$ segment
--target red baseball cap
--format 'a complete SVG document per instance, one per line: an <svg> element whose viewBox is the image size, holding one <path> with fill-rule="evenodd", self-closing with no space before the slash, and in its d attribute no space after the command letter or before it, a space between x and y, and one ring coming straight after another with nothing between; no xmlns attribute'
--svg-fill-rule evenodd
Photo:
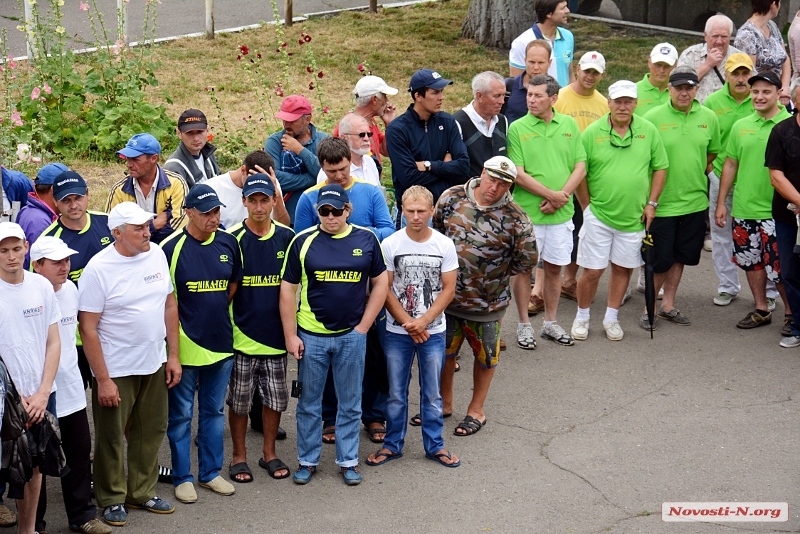
<svg viewBox="0 0 800 534"><path fill-rule="evenodd" d="M283 100L279 112L275 114L275 117L290 122L299 119L301 116L312 113L312 106L308 99L301 95L290 95Z"/></svg>

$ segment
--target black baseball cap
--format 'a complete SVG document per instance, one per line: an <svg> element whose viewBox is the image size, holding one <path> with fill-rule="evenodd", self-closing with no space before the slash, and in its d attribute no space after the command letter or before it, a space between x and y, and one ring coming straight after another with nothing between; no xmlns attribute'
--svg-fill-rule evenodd
<svg viewBox="0 0 800 534"><path fill-rule="evenodd" d="M754 82L760 80L765 81L773 85L778 89L782 89L782 83L780 78L774 71L770 70L765 70L757 73L748 80L748 84L752 86Z"/></svg>
<svg viewBox="0 0 800 534"><path fill-rule="evenodd" d="M413 92L426 87L438 90L444 89L444 88L453 83L451 80L443 78L438 72L430 69L419 69L411 77L408 91L413 93Z"/></svg>
<svg viewBox="0 0 800 534"><path fill-rule="evenodd" d="M342 209L349 200L349 198L346 192L342 186L338 184L330 184L322 187L319 191L317 203L318 208L325 205L329 205L336 209Z"/></svg>
<svg viewBox="0 0 800 534"><path fill-rule="evenodd" d="M204 130L208 128L207 120L206 117L202 111L195 109L188 109L182 113L178 120L178 129L182 132L194 130Z"/></svg>
<svg viewBox="0 0 800 534"><path fill-rule="evenodd" d="M669 78L669 85L676 87L681 85L685 85L696 86L699 84L699 78L696 72L673 72Z"/></svg>
<svg viewBox="0 0 800 534"><path fill-rule="evenodd" d="M203 213L207 213L219 206L226 207L220 200L215 190L206 184L198 184L193 187L185 199L185 208L194 208Z"/></svg>
<svg viewBox="0 0 800 534"><path fill-rule="evenodd" d="M243 197L248 197L255 193L262 193L268 196L273 196L275 193L275 188L269 176L262 173L256 173L258 174L249 175L243 185L242 193Z"/></svg>
<svg viewBox="0 0 800 534"><path fill-rule="evenodd" d="M63 200L66 196L74 194L82 196L86 196L88 188L85 180L77 173L73 171L64 171L55 177L53 184L53 192L54 198L58 201Z"/></svg>

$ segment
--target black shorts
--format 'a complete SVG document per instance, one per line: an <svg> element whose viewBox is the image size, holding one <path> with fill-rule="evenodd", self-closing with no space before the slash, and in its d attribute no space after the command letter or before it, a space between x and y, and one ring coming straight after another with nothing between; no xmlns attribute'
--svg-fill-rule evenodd
<svg viewBox="0 0 800 534"><path fill-rule="evenodd" d="M656 259L653 269L655 273L665 273L676 263L693 266L699 264L704 242L705 230L705 220L709 211L703 210L698 212L677 216L657 217L651 222L650 231L653 237Z"/></svg>

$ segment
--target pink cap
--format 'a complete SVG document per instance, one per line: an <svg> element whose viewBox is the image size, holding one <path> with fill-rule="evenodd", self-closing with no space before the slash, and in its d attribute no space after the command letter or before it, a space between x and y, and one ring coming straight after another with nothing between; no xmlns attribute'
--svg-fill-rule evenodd
<svg viewBox="0 0 800 534"><path fill-rule="evenodd" d="M283 100L279 112L275 114L275 117L289 122L299 119L301 116L312 113L312 109L311 104L308 99L301 95L290 95Z"/></svg>

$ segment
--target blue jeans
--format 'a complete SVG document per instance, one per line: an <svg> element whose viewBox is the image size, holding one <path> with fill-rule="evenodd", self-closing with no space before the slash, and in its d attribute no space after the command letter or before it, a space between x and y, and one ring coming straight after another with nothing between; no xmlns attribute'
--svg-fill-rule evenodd
<svg viewBox="0 0 800 534"><path fill-rule="evenodd" d="M442 436L443 426L443 413L440 383L442 369L445 359L445 333L431 334L429 339L424 343L416 344L409 335L387 332L385 347L389 377L389 398L387 402L387 430L384 447L396 454L402 452L407 427L409 386L414 355L417 354L420 391L420 411L422 422L422 434L424 450L432 455L445 447Z"/></svg>
<svg viewBox="0 0 800 534"><path fill-rule="evenodd" d="M798 229L796 225L789 225L775 220L776 233L780 266L780 275L789 305L792 311L793 319L791 330L792 336L800 336L800 256L793 251L796 242Z"/></svg>
<svg viewBox="0 0 800 534"><path fill-rule="evenodd" d="M191 426L194 410L195 391L197 384L198 408L198 478L201 483L209 482L218 476L224 462L224 445L223 438L225 422L224 411L224 402L233 365L233 356L206 366L183 366L181 382L168 391L169 404L167 433L171 452L174 487L188 481L193 482L194 478L191 472L191 453L192 433Z"/></svg>
<svg viewBox="0 0 800 534"><path fill-rule="evenodd" d="M335 388L338 395L338 407L336 419L336 463L341 467L357 466L358 462L362 383L364 371L366 344L366 335L352 331L338 336L319 336L298 330L298 334L304 345L304 352L298 366L298 379L302 384L302 392L297 405L296 415L297 425L298 459L301 466L314 466L319 465L322 445L322 422L321 401L329 366L332 370Z"/></svg>

